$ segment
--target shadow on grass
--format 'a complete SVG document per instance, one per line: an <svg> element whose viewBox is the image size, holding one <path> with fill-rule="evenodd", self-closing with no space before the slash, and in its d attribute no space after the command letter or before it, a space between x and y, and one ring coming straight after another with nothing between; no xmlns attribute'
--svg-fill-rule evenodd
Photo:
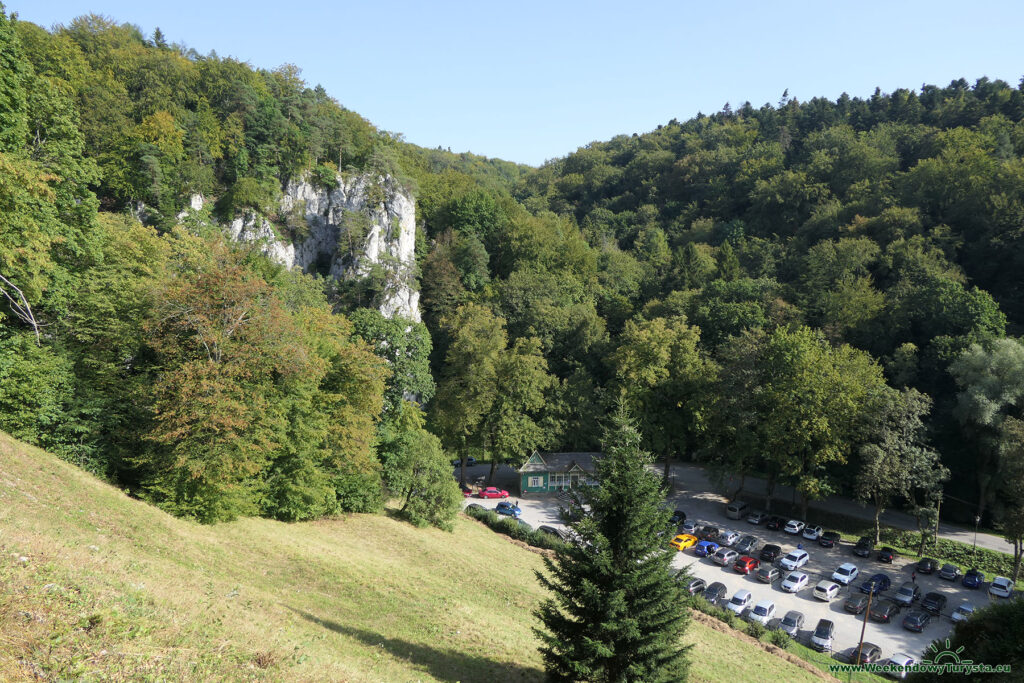
<svg viewBox="0 0 1024 683"><path fill-rule="evenodd" d="M365 645L382 648L397 659L406 661L414 666L424 670L437 679L447 681L541 681L544 673L538 668L493 661L482 656L455 650L446 650L395 638L388 638L380 634L318 617L304 611L288 607L292 611L309 621L341 635L357 639Z"/></svg>

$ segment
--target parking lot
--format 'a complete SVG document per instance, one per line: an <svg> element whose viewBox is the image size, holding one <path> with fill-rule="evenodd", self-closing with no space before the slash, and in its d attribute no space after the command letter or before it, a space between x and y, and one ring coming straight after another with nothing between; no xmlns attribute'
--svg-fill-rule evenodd
<svg viewBox="0 0 1024 683"><path fill-rule="evenodd" d="M676 553L671 566L677 569L688 567L692 575L711 583L717 581L727 586L726 600L740 589L748 589L753 595L751 606L762 600L772 600L776 607L776 616L768 625L774 628L789 609L804 613L805 621L798 640L806 644L819 619L831 619L836 625L834 648L835 653L848 653L858 645L864 618L844 611L844 601L853 593L859 593L861 583L875 573L886 573L891 580L891 589L871 601L889 598L905 581L910 581L917 559L897 556L891 565L877 560L877 548L867 559L853 555L851 543L841 543L833 548L824 548L814 541L749 523L745 519L732 520L725 517L725 499L709 491L684 489L668 500L668 506L685 511L688 519L696 519L722 530L735 530L741 535L753 534L759 541L758 549L769 543L781 546L783 556L801 543L810 556L809 562L799 570L809 575L808 585L796 593L783 592L778 585L788 572L782 570L780 578L770 585L758 581L755 574L745 575L735 572L730 565L722 567L710 559L695 556L692 548ZM936 575L917 575L916 580L923 594L934 591L947 596L947 604L938 618L933 618L921 634L903 629L902 620L910 609L904 609L896 615L891 623L879 623L868 620L863 640L879 645L884 659L897 652L905 652L918 659L933 640L946 637L952 630L951 612L964 601L980 608L992 600L987 591L988 583L975 590L965 588L958 582L942 580ZM522 511L521 518L535 528L541 525L562 526L558 511L561 501L554 496L515 497L514 486L495 480L512 493L510 501L517 502ZM813 597L812 590L819 580L828 579L839 565L850 561L858 567L860 574L850 587L842 587L837 597L827 603ZM481 500L475 497L465 499L493 509L497 501Z"/></svg>

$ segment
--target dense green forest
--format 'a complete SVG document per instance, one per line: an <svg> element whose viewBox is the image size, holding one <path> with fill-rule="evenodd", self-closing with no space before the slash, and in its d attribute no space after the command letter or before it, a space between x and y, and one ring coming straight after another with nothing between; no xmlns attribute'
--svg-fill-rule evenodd
<svg viewBox="0 0 1024 683"><path fill-rule="evenodd" d="M0 33L0 428L61 455L174 512L207 521L255 513L290 520L379 507L386 496L399 498L415 521L441 523L457 500L448 459L469 455L517 465L534 449L599 449L600 422L619 404L638 418L646 447L665 460L700 460L721 475L751 473L796 486L805 504L837 491L879 508L906 504L926 523L940 505L944 516L994 525L1016 539L1024 532L1024 348L1016 337L1024 325L1024 87L985 79L870 96L740 107L589 145L539 168L412 145L347 110L290 64L271 71L168 44L164 37L90 15L50 31L4 16ZM301 176L329 184L337 174L367 174L416 194L422 325L386 320L373 309L355 307L322 277L284 270L252 247L227 240L216 225L249 210L276 220L283 184ZM194 193L213 199L209 222L178 218Z"/></svg>

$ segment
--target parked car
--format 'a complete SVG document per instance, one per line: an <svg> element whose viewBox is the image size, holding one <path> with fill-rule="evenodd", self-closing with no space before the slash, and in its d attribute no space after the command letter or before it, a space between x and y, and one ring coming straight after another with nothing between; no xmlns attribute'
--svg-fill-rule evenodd
<svg viewBox="0 0 1024 683"><path fill-rule="evenodd" d="M703 596L710 604L715 605L719 604L724 598L727 593L727 588L722 582L714 582L705 589Z"/></svg>
<svg viewBox="0 0 1024 683"><path fill-rule="evenodd" d="M837 596L840 590L840 585L832 581L822 580L817 584L813 590L813 596L818 599L829 602Z"/></svg>
<svg viewBox="0 0 1024 683"><path fill-rule="evenodd" d="M884 545L880 550L877 556L877 560L882 562L891 564L898 553L892 548Z"/></svg>
<svg viewBox="0 0 1024 683"><path fill-rule="evenodd" d="M961 582L964 587L971 589L978 589L985 580L985 576L983 572L975 568L970 568L964 575Z"/></svg>
<svg viewBox="0 0 1024 683"><path fill-rule="evenodd" d="M787 612L780 622L779 627L782 631L788 634L795 639L798 637L799 632L803 627L805 620L805 616L801 612L794 610Z"/></svg>
<svg viewBox="0 0 1024 683"><path fill-rule="evenodd" d="M965 602L956 607L951 614L951 618L953 622L959 622L966 621L974 615L975 611L975 607L971 603Z"/></svg>
<svg viewBox="0 0 1024 683"><path fill-rule="evenodd" d="M695 578L691 578L684 587L689 595L696 595L704 591L707 586L705 579Z"/></svg>
<svg viewBox="0 0 1024 683"><path fill-rule="evenodd" d="M822 526L806 526L802 531L802 538L812 541L817 541L823 532Z"/></svg>
<svg viewBox="0 0 1024 683"><path fill-rule="evenodd" d="M873 539L867 536L862 536L855 545L853 549L854 554L861 557L869 557L874 547L874 543Z"/></svg>
<svg viewBox="0 0 1024 683"><path fill-rule="evenodd" d="M937 592L930 592L925 594L921 602L921 608L934 616L938 616L945 607L948 599L945 595Z"/></svg>
<svg viewBox="0 0 1024 683"><path fill-rule="evenodd" d="M841 536L838 532L832 531L826 531L821 534L818 540L819 545L828 548L832 548L841 542Z"/></svg>
<svg viewBox="0 0 1024 683"><path fill-rule="evenodd" d="M759 545L757 538L751 535L745 535L735 544L734 548L743 555L752 555L757 549Z"/></svg>
<svg viewBox="0 0 1024 683"><path fill-rule="evenodd" d="M474 456L469 456L466 460L466 465L471 467L476 465L476 460ZM451 461L452 467L457 467L461 465L461 459L456 458Z"/></svg>
<svg viewBox="0 0 1024 683"><path fill-rule="evenodd" d="M955 581L959 579L962 573L960 568L958 566L951 564L944 564L938 574L939 578L951 581Z"/></svg>
<svg viewBox="0 0 1024 683"><path fill-rule="evenodd" d="M528 523L517 516L514 517L520 528L526 531L533 531L533 527Z"/></svg>
<svg viewBox="0 0 1024 683"><path fill-rule="evenodd" d="M777 560L783 552L780 546L773 544L766 544L761 550L759 554L759 559L763 562L767 562L771 563Z"/></svg>
<svg viewBox="0 0 1024 683"><path fill-rule="evenodd" d="M761 511L754 511L747 516L747 521L752 524L757 525L763 524L767 520L769 516L765 512Z"/></svg>
<svg viewBox="0 0 1024 683"><path fill-rule="evenodd" d="M679 529L680 533L698 536L698 532L702 529L704 523L697 520L688 520L683 523Z"/></svg>
<svg viewBox="0 0 1024 683"><path fill-rule="evenodd" d="M933 574L938 568L938 563L936 559L926 557L919 560L916 566L916 571L921 574Z"/></svg>
<svg viewBox="0 0 1024 683"><path fill-rule="evenodd" d="M919 586L913 582L904 582L896 592L892 599L897 602L905 606L910 606L921 597L921 591Z"/></svg>
<svg viewBox="0 0 1024 683"><path fill-rule="evenodd" d="M464 483L460 483L460 489L464 497L471 497L473 493L471 487L470 487Z"/></svg>
<svg viewBox="0 0 1024 683"><path fill-rule="evenodd" d="M770 565L761 565L756 572L756 577L759 581L770 584L779 579L781 575L781 570Z"/></svg>
<svg viewBox="0 0 1024 683"><path fill-rule="evenodd" d="M842 585L847 586L857 578L859 574L859 570L856 565L849 563L842 563L832 575L832 580Z"/></svg>
<svg viewBox="0 0 1024 683"><path fill-rule="evenodd" d="M807 586L809 581L808 575L802 572L792 571L784 578L780 587L783 591L788 592L795 593Z"/></svg>
<svg viewBox="0 0 1024 683"><path fill-rule="evenodd" d="M487 509L484 506L476 503L470 503L463 509L466 511L473 509L483 510Z"/></svg>
<svg viewBox="0 0 1024 683"><path fill-rule="evenodd" d="M756 570L760 564L758 560L748 556L742 556L736 560L733 566L734 570L743 574L748 574Z"/></svg>
<svg viewBox="0 0 1024 683"><path fill-rule="evenodd" d="M713 555L713 559L718 565L725 566L732 564L739 556L737 552L728 548L721 548Z"/></svg>
<svg viewBox="0 0 1024 683"><path fill-rule="evenodd" d="M719 533L719 528L712 526L703 526L698 536L701 540L712 541L717 541Z"/></svg>
<svg viewBox="0 0 1024 683"><path fill-rule="evenodd" d="M903 652L896 652L885 662L890 666L890 670L886 674L890 677L902 680L906 678L908 673L908 669L918 662L915 658Z"/></svg>
<svg viewBox="0 0 1024 683"><path fill-rule="evenodd" d="M669 545L680 551L684 550L695 545L698 541L697 537L690 534L681 534L676 536L670 541Z"/></svg>
<svg viewBox="0 0 1024 683"><path fill-rule="evenodd" d="M886 591L890 588L891 580L887 575L879 573L874 575L862 583L860 590L864 593L872 594Z"/></svg>
<svg viewBox="0 0 1024 683"><path fill-rule="evenodd" d="M767 626L768 622L775 617L776 607L773 601L769 600L763 600L755 605L748 614L749 621L760 623Z"/></svg>
<svg viewBox="0 0 1024 683"><path fill-rule="evenodd" d="M993 579L989 589L990 594L997 597L1009 598L1013 592L1014 582L1006 577L997 576Z"/></svg>
<svg viewBox="0 0 1024 683"><path fill-rule="evenodd" d="M737 543L740 537L738 532L731 530L722 530L719 534L717 542L724 546L732 546Z"/></svg>
<svg viewBox="0 0 1024 683"><path fill-rule="evenodd" d="M498 489L497 487L490 486L483 489L477 494L479 498L508 498L509 494L507 490Z"/></svg>
<svg viewBox="0 0 1024 683"><path fill-rule="evenodd" d="M832 647L835 630L835 624L830 620L820 619L811 637L810 643L815 650L822 651L831 651Z"/></svg>
<svg viewBox="0 0 1024 683"><path fill-rule="evenodd" d="M874 663L878 661L881 657L881 649L878 645L868 642L864 642L859 648L855 648L851 659L851 663L860 665Z"/></svg>
<svg viewBox="0 0 1024 683"><path fill-rule="evenodd" d="M521 514L521 510L518 506L506 501L500 501L495 508L495 512L500 515L510 516L518 519Z"/></svg>
<svg viewBox="0 0 1024 683"><path fill-rule="evenodd" d="M686 514L684 511L676 509L673 513L669 520L670 524L677 526L683 524L686 520Z"/></svg>
<svg viewBox="0 0 1024 683"><path fill-rule="evenodd" d="M844 603L844 610L850 613L857 615L861 614L866 609L868 601L868 596L863 594L852 594Z"/></svg>
<svg viewBox="0 0 1024 683"><path fill-rule="evenodd" d="M729 610L741 616L742 614L752 601L752 595L750 591L742 589L737 591L725 606Z"/></svg>
<svg viewBox="0 0 1024 683"><path fill-rule="evenodd" d="M807 523L799 520L789 520L784 527L784 531L787 533L796 535L801 533L804 529Z"/></svg>
<svg viewBox="0 0 1024 683"><path fill-rule="evenodd" d="M873 621L884 623L890 623L892 619L901 611L903 605L892 600L882 600L872 606L869 612L869 618Z"/></svg>
<svg viewBox="0 0 1024 683"><path fill-rule="evenodd" d="M750 511L749 506L746 502L737 500L729 503L726 507L725 514L727 518L736 520L744 518Z"/></svg>
<svg viewBox="0 0 1024 683"><path fill-rule="evenodd" d="M765 525L766 529L771 530L778 530L782 529L785 525L786 521L784 518L777 516L771 516L766 520Z"/></svg>
<svg viewBox="0 0 1024 683"><path fill-rule="evenodd" d="M694 554L700 557L704 557L715 554L719 549L718 544L712 541L699 541L694 547Z"/></svg>
<svg viewBox="0 0 1024 683"><path fill-rule="evenodd" d="M572 537L569 531L546 525L543 525L537 528L538 531L558 538L565 542L569 542Z"/></svg>
<svg viewBox="0 0 1024 683"><path fill-rule="evenodd" d="M780 567L785 570L794 570L800 568L808 562L809 556L807 552L800 549L790 551L780 562Z"/></svg>
<svg viewBox="0 0 1024 683"><path fill-rule="evenodd" d="M905 616L902 623L904 628L908 630L921 633L930 622L932 616L923 611L915 610Z"/></svg>

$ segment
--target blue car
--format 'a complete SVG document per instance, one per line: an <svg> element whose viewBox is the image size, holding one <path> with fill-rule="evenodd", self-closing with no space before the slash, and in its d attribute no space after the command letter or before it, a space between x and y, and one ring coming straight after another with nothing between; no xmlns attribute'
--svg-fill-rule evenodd
<svg viewBox="0 0 1024 683"><path fill-rule="evenodd" d="M886 574L879 573L871 577L861 585L861 592L869 594L880 593L889 590L891 583L890 579Z"/></svg>
<svg viewBox="0 0 1024 683"><path fill-rule="evenodd" d="M506 501L500 501L495 509L496 513L500 515L510 516L517 519L521 516L521 510L518 506Z"/></svg>
<svg viewBox="0 0 1024 683"><path fill-rule="evenodd" d="M704 557L714 554L721 547L717 543L710 541L701 541L694 546L694 551L697 556Z"/></svg>
<svg viewBox="0 0 1024 683"><path fill-rule="evenodd" d="M976 568L972 568L963 575L962 582L963 586L970 589L978 589L985 580L984 574Z"/></svg>

